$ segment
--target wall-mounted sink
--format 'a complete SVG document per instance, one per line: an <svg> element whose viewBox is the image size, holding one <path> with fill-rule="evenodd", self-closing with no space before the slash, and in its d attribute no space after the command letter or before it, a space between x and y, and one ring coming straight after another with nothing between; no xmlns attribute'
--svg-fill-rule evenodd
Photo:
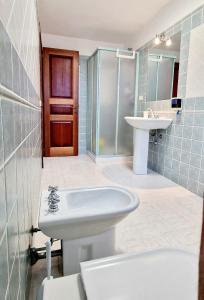
<svg viewBox="0 0 204 300"><path fill-rule="evenodd" d="M133 127L134 129L134 135L133 140L134 144L133 165L133 169L134 173L139 175L143 175L147 174L148 149L149 143L149 132L150 130L161 129L167 129L170 125L172 123L172 119L166 118L148 118L136 117L132 117L127 116L125 119L129 125Z"/></svg>
<svg viewBox="0 0 204 300"><path fill-rule="evenodd" d="M172 119L162 118L152 118L134 117L125 117L125 119L129 125L130 125L135 128L140 129L146 130L163 129L167 129L170 124L172 123Z"/></svg>

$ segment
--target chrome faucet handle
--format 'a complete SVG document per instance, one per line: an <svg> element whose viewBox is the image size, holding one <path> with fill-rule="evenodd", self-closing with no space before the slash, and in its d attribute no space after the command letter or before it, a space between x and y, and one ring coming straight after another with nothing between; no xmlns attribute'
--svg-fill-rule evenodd
<svg viewBox="0 0 204 300"><path fill-rule="evenodd" d="M56 203L60 201L59 196L60 195L54 194L50 194L48 197L48 203Z"/></svg>
<svg viewBox="0 0 204 300"><path fill-rule="evenodd" d="M54 213L58 211L59 210L58 205L59 200L60 202L60 197L56 192L58 191L58 187L56 186L50 186L49 185L48 190L50 193L48 197L48 203L49 209L47 210L51 213Z"/></svg>
<svg viewBox="0 0 204 300"><path fill-rule="evenodd" d="M51 192L48 197L48 199L58 199L61 197L59 195L54 192Z"/></svg>
<svg viewBox="0 0 204 300"><path fill-rule="evenodd" d="M49 204L49 209L47 210L51 213L54 213L58 211L59 210L58 205L57 203L53 203L53 202Z"/></svg>
<svg viewBox="0 0 204 300"><path fill-rule="evenodd" d="M48 192L49 190L52 194L53 193L58 191L58 186L48 186Z"/></svg>

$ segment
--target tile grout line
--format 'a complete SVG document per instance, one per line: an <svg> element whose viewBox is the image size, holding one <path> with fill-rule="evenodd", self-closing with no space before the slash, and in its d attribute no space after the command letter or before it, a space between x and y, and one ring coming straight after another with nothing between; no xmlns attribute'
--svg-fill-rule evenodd
<svg viewBox="0 0 204 300"><path fill-rule="evenodd" d="M4 162L1 166L0 164L0 172L12 158L24 143L29 137L38 127L39 126L41 125L39 124L33 128L30 132L23 140L15 149L8 157Z"/></svg>
<svg viewBox="0 0 204 300"><path fill-rule="evenodd" d="M11 12L9 16L8 20L6 24L3 23L1 19L0 20L0 21L2 24L9 38L11 45L15 50L18 56L18 57L24 68L27 76L33 87L34 89L34 84L31 78L31 74L29 74L27 69L26 68L26 62L24 63L20 55L20 51L17 50L16 46L13 41L11 37L10 32L8 30L8 26L10 22L12 16L15 3L16 0L14 0L12 4ZM36 90L36 94L39 98L39 96L37 92ZM31 19L30 17L30 21L31 23ZM30 26L30 23L29 24Z"/></svg>

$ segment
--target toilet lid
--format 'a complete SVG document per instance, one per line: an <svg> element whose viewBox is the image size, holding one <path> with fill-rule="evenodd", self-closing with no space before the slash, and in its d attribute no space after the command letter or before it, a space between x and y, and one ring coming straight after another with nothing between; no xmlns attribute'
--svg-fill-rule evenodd
<svg viewBox="0 0 204 300"><path fill-rule="evenodd" d="M82 277L88 300L163 300L179 300L183 299L188 300L197 300L198 265L198 257L183 251L166 249L148 252L140 254L133 254L123 255L81 263L81 267Z"/></svg>
<svg viewBox="0 0 204 300"><path fill-rule="evenodd" d="M62 277L56 279L48 280L45 281L43 289L43 296L42 300L85 300L85 296L81 283L80 274L76 274L74 275Z"/></svg>

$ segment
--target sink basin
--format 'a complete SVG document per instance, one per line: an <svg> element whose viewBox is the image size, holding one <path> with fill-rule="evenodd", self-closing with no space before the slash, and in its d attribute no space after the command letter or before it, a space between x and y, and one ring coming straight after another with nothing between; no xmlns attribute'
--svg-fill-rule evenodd
<svg viewBox="0 0 204 300"><path fill-rule="evenodd" d="M167 129L170 124L172 123L172 119L162 118L151 118L133 117L125 117L125 119L129 125L130 125L135 128L146 130L161 129Z"/></svg>
<svg viewBox="0 0 204 300"><path fill-rule="evenodd" d="M138 175L146 175L147 173L148 152L149 142L149 132L150 130L161 129L167 129L170 124L172 123L172 119L164 118L148 118L136 117L132 117L126 116L125 119L129 125L133 127L134 129L134 134L133 141L134 145L133 164L133 172Z"/></svg>
<svg viewBox="0 0 204 300"><path fill-rule="evenodd" d="M64 275L68 275L76 273L80 271L80 262L102 257L110 256L115 254L115 233L114 226L124 218L131 212L136 209L139 204L139 200L128 191L124 189L116 187L98 187L94 188L66 189L60 189L57 193L60 197L60 201L58 205L59 209L56 213L48 213L48 192L42 192L39 222L39 227L43 233L50 237L62 240L63 254L63 267Z"/></svg>

